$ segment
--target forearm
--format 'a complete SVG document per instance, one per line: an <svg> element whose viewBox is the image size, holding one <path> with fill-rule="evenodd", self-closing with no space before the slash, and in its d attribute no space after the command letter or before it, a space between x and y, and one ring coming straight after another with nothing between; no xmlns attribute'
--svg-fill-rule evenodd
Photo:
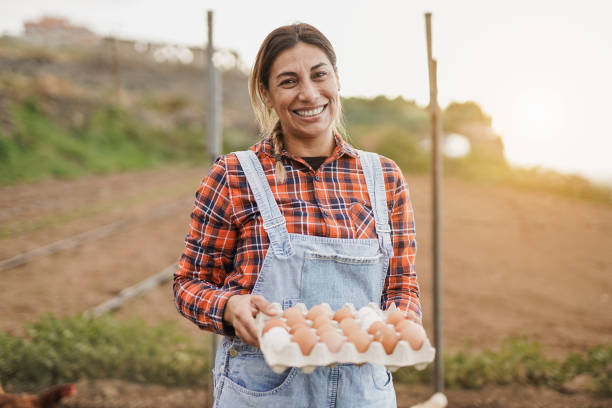
<svg viewBox="0 0 612 408"><path fill-rule="evenodd" d="M175 273L173 286L175 305L179 313L197 325L202 329L225 335L233 335L232 329L223 323L223 316L227 301L233 293L217 286L213 283L191 277L191 274L184 269L179 265L179 270Z"/></svg>

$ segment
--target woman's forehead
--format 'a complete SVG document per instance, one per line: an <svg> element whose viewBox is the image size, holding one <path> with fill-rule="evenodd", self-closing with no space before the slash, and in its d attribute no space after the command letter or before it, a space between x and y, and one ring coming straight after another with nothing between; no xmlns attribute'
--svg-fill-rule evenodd
<svg viewBox="0 0 612 408"><path fill-rule="evenodd" d="M323 50L316 46L300 42L298 44L291 48L284 51L278 55L271 67L271 76L274 77L283 72L296 72L303 70L309 71L320 67L331 67L331 63Z"/></svg>

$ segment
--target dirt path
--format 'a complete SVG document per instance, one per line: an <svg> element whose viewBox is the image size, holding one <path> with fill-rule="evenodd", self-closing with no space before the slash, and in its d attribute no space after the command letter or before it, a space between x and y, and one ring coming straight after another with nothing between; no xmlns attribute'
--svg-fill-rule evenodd
<svg viewBox="0 0 612 408"><path fill-rule="evenodd" d="M97 381L82 381L76 384L78 395L62 403L60 407L86 408L207 408L206 390L197 388L173 388L156 385L145 385L115 380L99 380ZM612 401L582 393L572 394L562 394L548 389L533 387L503 386L492 386L477 390L460 390L450 389L445 392L451 408L501 408L607 408L611 406ZM430 387L423 385L396 385L398 408L408 408L429 398L432 393Z"/></svg>

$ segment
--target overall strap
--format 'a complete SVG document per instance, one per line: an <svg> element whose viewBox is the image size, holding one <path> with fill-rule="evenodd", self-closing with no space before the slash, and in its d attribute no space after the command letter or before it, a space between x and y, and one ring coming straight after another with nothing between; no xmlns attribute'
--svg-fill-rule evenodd
<svg viewBox="0 0 612 408"><path fill-rule="evenodd" d="M293 249L290 242L285 219L280 210L273 195L261 164L255 153L251 150L235 152L247 179L248 184L255 198L259 210L263 220L263 226L268 236L270 242L270 246L276 256L280 258L285 258L293 255Z"/></svg>
<svg viewBox="0 0 612 408"><path fill-rule="evenodd" d="M391 229L389 224L389 220L384 176L379 156L375 153L358 150L359 155L372 207L374 213L376 230L381 249L389 257L393 257L393 248L391 238Z"/></svg>

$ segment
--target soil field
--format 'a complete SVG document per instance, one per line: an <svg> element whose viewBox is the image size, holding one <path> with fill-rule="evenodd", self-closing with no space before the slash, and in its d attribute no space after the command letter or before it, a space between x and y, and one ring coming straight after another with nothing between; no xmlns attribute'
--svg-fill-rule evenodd
<svg viewBox="0 0 612 408"><path fill-rule="evenodd" d="M468 338L479 347L493 347L509 336L526 335L540 342L547 354L561 357L572 351L583 351L592 345L612 342L612 207L543 193L526 192L499 186L485 186L448 178L444 183L443 246L443 340L447 350L460 349ZM160 170L0 188L0 260L118 220L127 219L131 222L109 236L10 270L0 271L0 329L17 334L22 333L23 324L46 312L61 316L81 313L115 295L123 288L134 284L177 261L182 249L194 193L206 168L171 168ZM430 330L432 318L431 271L431 191L429 177L408 175L417 228L418 251L417 268L421 285L425 327ZM175 312L169 283L132 302L115 314L121 318L141 317L151 322L166 320L178 321L187 333L197 336L206 335ZM499 387L482 394L467 390L475 396L470 405L461 405L459 397L451 406L514 407L509 401L530 399L529 395L548 395L551 391L526 388L518 390ZM574 405L552 404L553 397L544 397L552 403L532 406L604 406L579 403ZM486 403L486 394L495 399ZM425 387L422 399L430 392Z"/></svg>

